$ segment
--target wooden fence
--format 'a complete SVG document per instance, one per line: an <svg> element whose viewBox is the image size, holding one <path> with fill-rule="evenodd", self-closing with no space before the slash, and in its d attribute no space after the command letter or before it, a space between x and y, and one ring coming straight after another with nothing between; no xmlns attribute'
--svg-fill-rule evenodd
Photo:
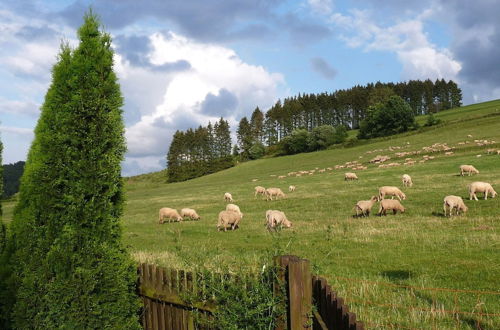
<svg viewBox="0 0 500 330"><path fill-rule="evenodd" d="M273 293L282 298L282 303L286 308L286 312L279 316L276 322L276 330L293 329L335 329L358 330L364 329L363 324L357 320L354 313L350 313L348 307L343 304L343 299L336 295L324 278L312 276L309 261L295 256L280 256L273 259L278 270L273 285ZM197 322L200 317L210 320L217 307L212 300L206 298L204 283L200 276L194 273L162 268L152 265L142 264L139 268L139 279L138 292L144 303L143 313L141 318L144 329L172 329L176 330L193 329L207 329L206 322ZM186 297L204 297L200 302ZM225 276L215 274L210 276L217 276L221 278Z"/></svg>

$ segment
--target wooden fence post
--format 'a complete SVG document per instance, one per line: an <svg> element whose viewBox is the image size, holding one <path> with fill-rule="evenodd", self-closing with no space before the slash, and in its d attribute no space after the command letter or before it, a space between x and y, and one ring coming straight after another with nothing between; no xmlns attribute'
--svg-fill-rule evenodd
<svg viewBox="0 0 500 330"><path fill-rule="evenodd" d="M286 313L277 319L276 330L293 329L308 329L312 328L312 320L311 316L312 306L312 277L310 269L310 264L308 260L300 259L295 256L279 256L274 258L274 262L277 267L277 279L275 280L274 291L275 294L284 298L282 302L286 309Z"/></svg>

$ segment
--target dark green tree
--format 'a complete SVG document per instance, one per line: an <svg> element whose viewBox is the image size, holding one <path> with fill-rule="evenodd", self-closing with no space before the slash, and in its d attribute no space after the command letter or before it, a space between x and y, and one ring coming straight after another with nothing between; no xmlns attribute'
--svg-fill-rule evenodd
<svg viewBox="0 0 500 330"><path fill-rule="evenodd" d="M293 133L287 136L281 141L282 143L283 149L286 154L294 154L304 152L308 150L309 132L305 129L298 129L291 132Z"/></svg>
<svg viewBox="0 0 500 330"><path fill-rule="evenodd" d="M110 36L100 31L100 22L94 13L90 12L84 16L84 24L78 29L79 45L73 52L64 45L52 73L52 83L46 95L27 161L12 225L13 254L10 261L14 268L16 297L12 318L14 328L106 328L139 329L137 312L140 305L135 293L136 269L121 241L122 231L119 221L123 211L123 183L120 172L125 149L124 128L122 117L123 100L113 66L113 53Z"/></svg>
<svg viewBox="0 0 500 330"><path fill-rule="evenodd" d="M240 154L242 160L249 159L249 151L253 144L254 139L252 132L252 128L247 118L243 117L240 121L236 132L237 136L238 143L241 151Z"/></svg>
<svg viewBox="0 0 500 330"><path fill-rule="evenodd" d="M409 105L399 96L391 96L387 102L383 104L381 103L369 108L366 118L361 123L358 137L364 139L390 135L404 132L417 127L413 111Z"/></svg>
<svg viewBox="0 0 500 330"><path fill-rule="evenodd" d="M333 126L329 125L323 125L314 128L310 134L308 141L308 146L311 151L327 149L326 148L331 145L335 142L335 130Z"/></svg>
<svg viewBox="0 0 500 330"><path fill-rule="evenodd" d="M253 140L257 142L263 143L264 135L264 115L262 111L257 107L252 114L250 122Z"/></svg>

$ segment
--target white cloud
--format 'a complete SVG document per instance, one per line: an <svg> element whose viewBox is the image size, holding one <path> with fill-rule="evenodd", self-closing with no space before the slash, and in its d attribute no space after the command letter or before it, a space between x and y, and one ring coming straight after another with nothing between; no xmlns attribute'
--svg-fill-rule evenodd
<svg viewBox="0 0 500 330"><path fill-rule="evenodd" d="M326 14L331 14L333 9L333 4L332 0L307 0L309 5L313 11L319 14L328 15Z"/></svg>
<svg viewBox="0 0 500 330"><path fill-rule="evenodd" d="M231 95L233 111L225 117L233 128L242 116L249 115L258 106L265 109L273 104L280 95L280 89L284 83L282 74L270 73L262 67L251 65L242 61L234 50L213 44L200 43L173 33L164 34L156 33L150 36L152 51L148 56L152 64L159 66L184 60L190 64L190 69L164 73L156 73L150 69L138 68L125 61L123 57L117 56L116 67L125 96L132 99L140 110L140 119L132 125L127 127L126 134L128 149L127 158L133 157L137 161L131 168L137 169L137 165L144 169L157 168L159 159L165 158L174 130L208 124L209 120L213 122L220 116L212 110L204 112L203 104L207 97L214 99L222 93ZM135 93L128 92L135 88L131 86L139 86ZM152 103L150 95L155 95ZM151 87L153 91L147 91Z"/></svg>
<svg viewBox="0 0 500 330"><path fill-rule="evenodd" d="M385 27L375 22L368 11L353 10L350 15L343 15L339 13L335 13L330 16L330 21L343 31L341 38L349 46L355 48L362 48L367 52L376 50L395 52L403 66L402 79L432 79L441 78L457 80L462 66L448 49L439 47L429 41L424 29L424 20L433 16L433 8L424 11L414 19L407 20Z"/></svg>
<svg viewBox="0 0 500 330"><path fill-rule="evenodd" d="M31 101L7 100L1 97L0 98L0 113L4 113L20 115L25 115L34 117L38 116L39 112L39 105Z"/></svg>

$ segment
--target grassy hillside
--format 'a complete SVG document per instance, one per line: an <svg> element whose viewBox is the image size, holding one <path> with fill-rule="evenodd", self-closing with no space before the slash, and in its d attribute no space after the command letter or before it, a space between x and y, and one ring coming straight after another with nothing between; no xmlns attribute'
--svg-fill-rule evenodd
<svg viewBox="0 0 500 330"><path fill-rule="evenodd" d="M486 150L490 148L500 149L500 101L493 101L443 112L435 115L444 122L437 127L397 136L350 148L330 150L247 162L224 171L182 183L166 184L163 176L156 173L128 179L126 208L124 218L124 238L136 259L187 269L201 265L216 270L229 268L233 271L255 271L274 254L295 254L311 260L315 272L326 277L370 328L387 329L391 324L411 328L474 328L478 321L484 329L500 328L500 317L495 315L478 315L473 313L500 314L500 295L412 289L405 286L498 292L500 285L500 228L499 224L500 198L476 201L465 201L470 210L466 216L444 218L442 208L443 197L452 194L468 198L467 185L474 181L488 181L500 192L500 155L487 155ZM353 218L353 207L356 202L376 194L381 185L401 186L401 176L405 173L411 174L414 187L403 189L408 198L402 203L407 209L406 214L382 217ZM244 214L239 230L224 233L216 231L217 215L226 205L222 197L225 191L231 192ZM344 182L344 168L300 177L276 178L289 172L332 167L356 160L368 166L367 170L357 171L359 181ZM203 220L158 225L158 209L162 207L182 208L189 207L197 209ZM294 227L275 234L268 233L263 226L266 209L284 210ZM278 201L268 201L254 197L254 186L281 187L286 193L290 184L297 185L297 191ZM409 157L417 161L416 165L381 168L367 162L378 154L391 156L390 162L402 162ZM444 142L454 149L454 154L446 157L443 152L427 153L421 148ZM473 164L481 173L472 177L457 176L460 164ZM13 203L7 203L4 207L4 218L10 219ZM420 151L420 154L398 158L394 153ZM480 146L473 140L494 140L496 144ZM417 162L426 154L436 157L424 163ZM372 212L379 210L376 204Z"/></svg>

